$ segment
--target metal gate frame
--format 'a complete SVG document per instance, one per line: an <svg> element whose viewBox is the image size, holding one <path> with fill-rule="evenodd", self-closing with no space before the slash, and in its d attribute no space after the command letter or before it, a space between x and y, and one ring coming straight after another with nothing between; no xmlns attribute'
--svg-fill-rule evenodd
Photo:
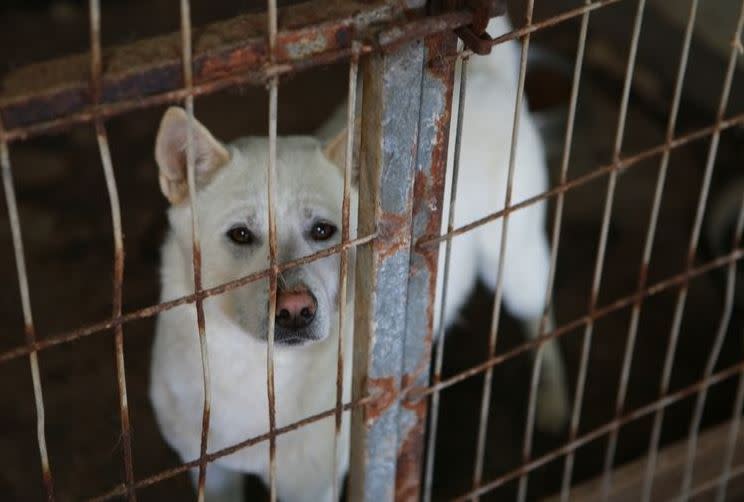
<svg viewBox="0 0 744 502"><path fill-rule="evenodd" d="M419 496L427 407L427 400L406 401L399 398L404 389L427 386L433 332L438 247L416 249L412 244L423 238L438 235L440 227L457 41L453 32L410 43L390 54L370 56L364 64L362 130L359 229L363 234L378 229L378 237L371 245L359 249L357 256L357 316L355 330L354 395L376 395L378 399L365 408L355 409L352 422L351 500L418 500Z"/></svg>

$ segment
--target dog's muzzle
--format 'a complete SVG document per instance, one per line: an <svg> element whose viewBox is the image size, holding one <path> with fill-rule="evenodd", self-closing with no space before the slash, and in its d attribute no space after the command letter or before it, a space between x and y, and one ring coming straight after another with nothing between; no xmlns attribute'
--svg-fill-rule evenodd
<svg viewBox="0 0 744 502"><path fill-rule="evenodd" d="M298 345L317 339L312 326L318 307L317 300L305 285L290 289L277 289L275 325L275 342L287 345Z"/></svg>

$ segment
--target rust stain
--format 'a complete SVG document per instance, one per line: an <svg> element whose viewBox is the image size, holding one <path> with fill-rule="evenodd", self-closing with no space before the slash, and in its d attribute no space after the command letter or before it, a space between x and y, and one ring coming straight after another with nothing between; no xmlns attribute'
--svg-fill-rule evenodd
<svg viewBox="0 0 744 502"><path fill-rule="evenodd" d="M415 501L420 499L420 490L421 464L418 459L423 458L424 448L424 440L423 442L424 431L425 413L423 413L414 427L410 429L408 434L401 444L397 461L395 499L397 501Z"/></svg>
<svg viewBox="0 0 744 502"><path fill-rule="evenodd" d="M247 45L222 54L215 54L208 57L197 57L195 63L196 68L195 81L200 82L222 78L232 75L237 71L254 67L266 63L268 59L267 53L265 45L256 43Z"/></svg>
<svg viewBox="0 0 744 502"><path fill-rule="evenodd" d="M422 460L424 452L424 427L426 422L427 408L427 399L415 401L403 401L402 405L407 413L414 413L416 417L415 425L406 431L405 436L401 441L398 453L396 476L395 500L398 502L419 500L420 494Z"/></svg>
<svg viewBox="0 0 744 502"><path fill-rule="evenodd" d="M278 61L292 61L297 60L333 49L342 49L350 47L353 34L349 21L339 23L333 22L295 31L280 33L278 38L277 55Z"/></svg>
<svg viewBox="0 0 744 502"><path fill-rule="evenodd" d="M28 346L34 347L33 350L37 350L34 346L36 345L36 337L34 325L30 323L26 323L24 326L24 332L26 340Z"/></svg>
<svg viewBox="0 0 744 502"><path fill-rule="evenodd" d="M432 149L430 171L428 175L422 172L417 173L416 188L420 188L420 202L428 206L429 217L423 237L439 235L442 221L443 197L446 180L446 168L454 79L455 60L450 56L457 51L457 42L453 37L441 36L434 36L426 39L428 59L427 64L427 74L442 82L445 88L444 97L445 103L437 119L435 145ZM429 250L419 247L414 251L424 260L428 273L430 291L436 291L436 279L438 263L438 248L432 246ZM427 315L429 334L433 328L434 310L433 301L428 303Z"/></svg>
<svg viewBox="0 0 744 502"><path fill-rule="evenodd" d="M43 481L47 495L47 501L52 502L55 500L54 493L52 477L51 472L48 465L44 465L42 471Z"/></svg>
<svg viewBox="0 0 744 502"><path fill-rule="evenodd" d="M392 377L370 378L366 378L366 387L370 396L375 396L365 407L365 423L371 425L374 421L385 413L396 401L398 394L396 379Z"/></svg>
<svg viewBox="0 0 744 502"><path fill-rule="evenodd" d="M378 263L383 261L410 245L410 218L405 214L401 214L389 212L384 212L380 216L378 222L378 238L375 243Z"/></svg>
<svg viewBox="0 0 744 502"><path fill-rule="evenodd" d="M446 32L450 29L466 25L472 21L473 16L471 11L467 10L459 10L443 14L429 17L415 22L413 13L407 16L399 22L389 26L377 34L377 45L385 52L392 52L398 49L407 41L414 39L421 40L438 33Z"/></svg>

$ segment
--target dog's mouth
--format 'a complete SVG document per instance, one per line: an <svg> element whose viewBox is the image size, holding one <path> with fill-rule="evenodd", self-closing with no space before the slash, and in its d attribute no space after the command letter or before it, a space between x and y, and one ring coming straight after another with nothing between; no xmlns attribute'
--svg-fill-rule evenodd
<svg viewBox="0 0 744 502"><path fill-rule="evenodd" d="M287 346L300 346L319 341L319 339L311 329L286 329L279 326L275 326L274 340L276 344Z"/></svg>

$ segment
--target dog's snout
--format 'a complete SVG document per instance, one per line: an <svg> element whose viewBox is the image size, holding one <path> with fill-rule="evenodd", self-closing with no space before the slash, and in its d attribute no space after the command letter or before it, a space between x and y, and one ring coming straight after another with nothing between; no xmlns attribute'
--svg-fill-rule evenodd
<svg viewBox="0 0 744 502"><path fill-rule="evenodd" d="M277 291L276 314L276 324L281 327L287 329L299 329L307 326L314 320L317 309L317 302L314 296L306 289L291 291Z"/></svg>

